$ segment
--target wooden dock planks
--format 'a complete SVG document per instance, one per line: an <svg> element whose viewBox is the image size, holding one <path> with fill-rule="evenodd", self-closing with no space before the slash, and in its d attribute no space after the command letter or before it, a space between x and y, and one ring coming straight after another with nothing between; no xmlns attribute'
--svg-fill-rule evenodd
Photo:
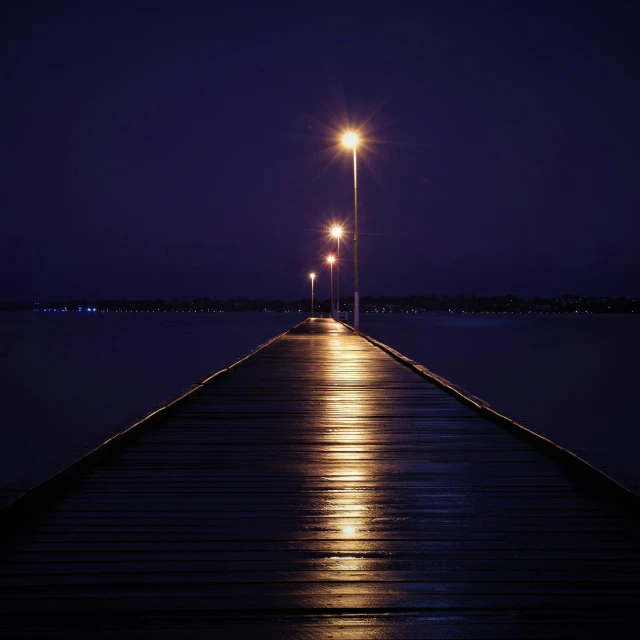
<svg viewBox="0 0 640 640"><path fill-rule="evenodd" d="M81 474L7 540L0 560L0 630L6 637L311 638L447 638L628 637L640 599L640 551L636 513L601 486L596 486L482 417L363 339L332 320L312 319L204 387L123 449Z"/></svg>

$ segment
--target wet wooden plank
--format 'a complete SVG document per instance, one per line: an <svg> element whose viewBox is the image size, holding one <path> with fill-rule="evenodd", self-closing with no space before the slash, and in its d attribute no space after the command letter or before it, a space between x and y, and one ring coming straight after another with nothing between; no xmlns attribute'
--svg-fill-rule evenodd
<svg viewBox="0 0 640 640"><path fill-rule="evenodd" d="M86 637L102 633L108 637L361 638L449 638L611 637L633 628L640 594L640 547L636 513L609 493L482 417L340 324L318 319L302 325L196 393L119 452L86 470L8 540L0 557L0 630L8 637Z"/></svg>
<svg viewBox="0 0 640 640"><path fill-rule="evenodd" d="M142 614L132 612L117 618L94 611L88 620L86 615L76 614L65 626L65 638L86 638L86 628L90 627L109 638L137 638L208 639L212 637L229 638L258 638L267 640L282 639L282 629L286 628L286 638L293 640L325 639L346 640L404 640L408 638L437 639L450 638L505 639L521 637L520 631L525 627L529 629L528 638L562 638L573 637L573 622L554 610L536 616L525 609L505 613L502 609L482 611L472 610L448 611L440 614L433 612L416 612L410 617L394 613L347 612L340 615L306 612L302 612L293 619L287 612L268 615L259 613L249 618L231 612L213 615L203 612L182 614L147 611ZM595 637L624 637L629 629L611 622L610 614L601 610L597 613L589 613L584 621ZM59 627L61 615L54 614L22 618L26 631L24 638L40 638L43 630Z"/></svg>

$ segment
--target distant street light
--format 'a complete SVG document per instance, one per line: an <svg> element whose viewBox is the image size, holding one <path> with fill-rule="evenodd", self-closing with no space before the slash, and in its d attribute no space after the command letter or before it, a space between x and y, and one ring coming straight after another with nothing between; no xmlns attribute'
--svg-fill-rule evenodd
<svg viewBox="0 0 640 640"><path fill-rule="evenodd" d="M310 273L309 276L311 280L311 315L313 318L314 314L314 280L316 276L316 274L314 273Z"/></svg>
<svg viewBox="0 0 640 640"><path fill-rule="evenodd" d="M359 267L358 258L358 212L357 189L357 170L356 153L359 142L359 137L355 132L349 131L344 134L342 138L342 143L344 147L353 149L354 183L354 221L355 225L354 234L354 331L359 334L359 276L358 271Z"/></svg>
<svg viewBox="0 0 640 640"><path fill-rule="evenodd" d="M335 318L334 311L334 306L333 283L333 265L335 260L334 256L331 255L327 257L327 261L330 266L330 288L331 310L331 316Z"/></svg>
<svg viewBox="0 0 640 640"><path fill-rule="evenodd" d="M337 242L337 261L336 266L337 270L336 287L336 302L337 314L336 319L339 319L340 307L339 287L340 281L339 271L340 257L340 238L342 234L342 226L334 225L331 231L332 235L336 238Z"/></svg>

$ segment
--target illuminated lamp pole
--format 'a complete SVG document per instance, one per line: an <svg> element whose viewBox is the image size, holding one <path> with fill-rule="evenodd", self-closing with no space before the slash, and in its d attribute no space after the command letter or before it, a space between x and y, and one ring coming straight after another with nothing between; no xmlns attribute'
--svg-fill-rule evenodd
<svg viewBox="0 0 640 640"><path fill-rule="evenodd" d="M314 273L310 273L309 276L311 280L311 315L313 318L314 314L314 280L316 276L316 274Z"/></svg>
<svg viewBox="0 0 640 640"><path fill-rule="evenodd" d="M327 257L327 261L330 266L330 288L331 310L331 316L334 317L334 306L333 283L333 265L335 260L334 256L331 255Z"/></svg>
<svg viewBox="0 0 640 640"><path fill-rule="evenodd" d="M359 246L358 233L358 211L357 188L357 169L356 154L359 138L357 134L351 131L344 134L342 138L342 143L344 147L353 149L354 185L354 286L354 317L353 324L355 333L359 333L359 259L358 250Z"/></svg>
<svg viewBox="0 0 640 640"><path fill-rule="evenodd" d="M336 282L336 306L337 312L336 319L339 319L340 307L339 287L340 279L339 273L340 255L340 239L342 232L342 228L336 225L332 229L332 234L337 240L337 258L336 267L337 271Z"/></svg>

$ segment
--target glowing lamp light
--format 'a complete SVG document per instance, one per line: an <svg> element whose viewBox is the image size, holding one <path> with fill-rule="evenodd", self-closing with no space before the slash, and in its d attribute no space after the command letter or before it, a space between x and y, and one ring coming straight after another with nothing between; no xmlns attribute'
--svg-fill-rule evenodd
<svg viewBox="0 0 640 640"><path fill-rule="evenodd" d="M316 274L314 273L310 273L309 276L312 280L316 277Z"/></svg>
<svg viewBox="0 0 640 640"><path fill-rule="evenodd" d="M359 137L355 132L349 131L344 134L342 138L342 145L348 148L356 148L359 142Z"/></svg>
<svg viewBox="0 0 640 640"><path fill-rule="evenodd" d="M347 535L353 535L355 532L355 527L348 525L343 528L343 533Z"/></svg>
<svg viewBox="0 0 640 640"><path fill-rule="evenodd" d="M328 263L333 264L335 260L335 257L331 255L332 256L328 256L327 259Z"/></svg>
<svg viewBox="0 0 640 640"><path fill-rule="evenodd" d="M331 230L332 235L337 238L341 238L340 237L342 234L342 228L338 226L334 226Z"/></svg>

